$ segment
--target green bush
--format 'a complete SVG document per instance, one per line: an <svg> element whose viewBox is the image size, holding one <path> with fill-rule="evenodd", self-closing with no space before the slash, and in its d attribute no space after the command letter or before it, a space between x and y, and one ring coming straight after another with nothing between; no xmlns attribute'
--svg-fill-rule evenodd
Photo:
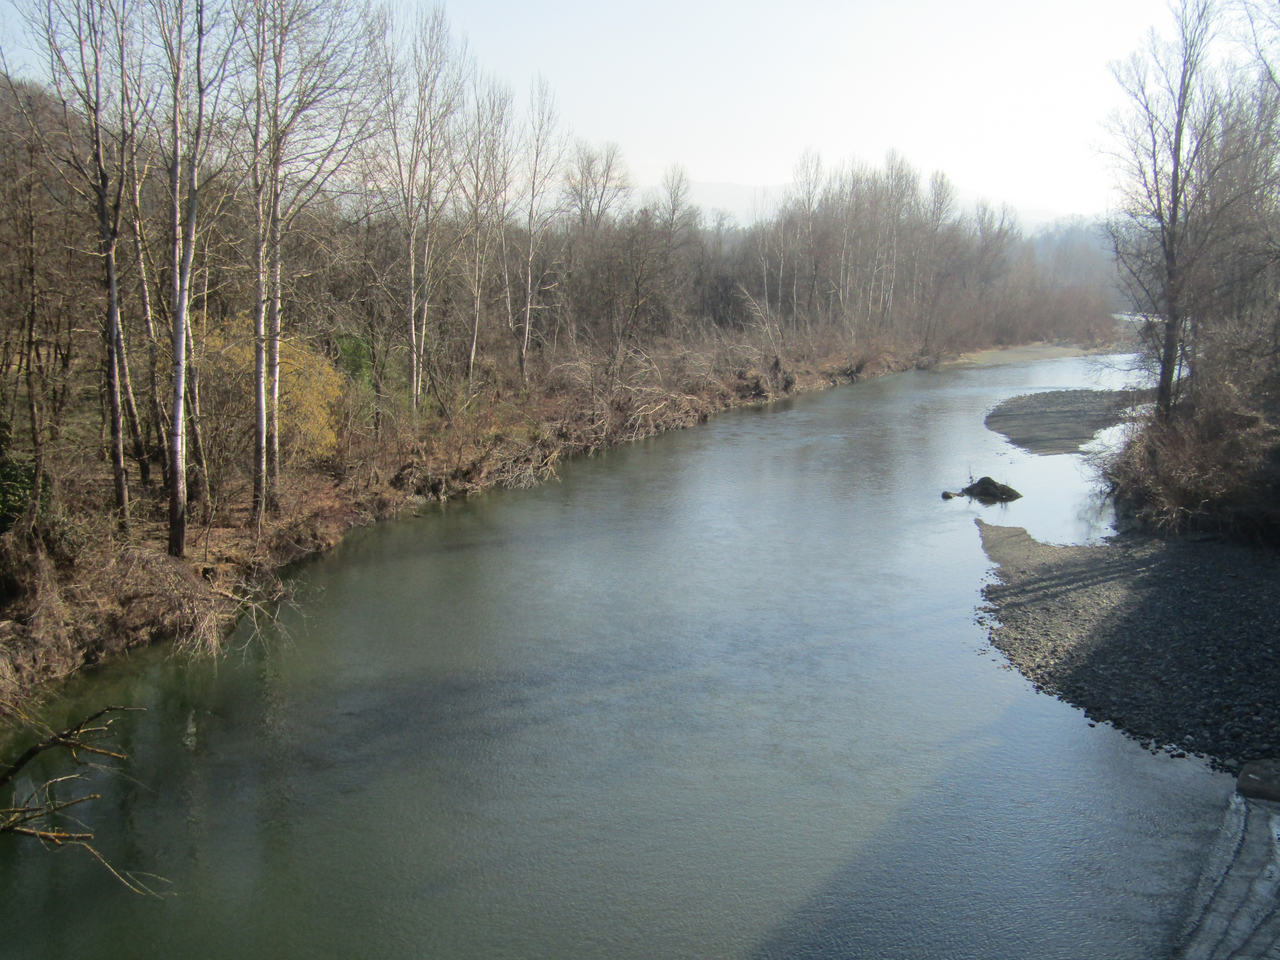
<svg viewBox="0 0 1280 960"><path fill-rule="evenodd" d="M22 462L6 456L0 456L0 533L7 532L27 508L34 487L35 469L33 464ZM47 474L45 474L41 492L40 507L41 515L48 512L51 502L51 485Z"/></svg>

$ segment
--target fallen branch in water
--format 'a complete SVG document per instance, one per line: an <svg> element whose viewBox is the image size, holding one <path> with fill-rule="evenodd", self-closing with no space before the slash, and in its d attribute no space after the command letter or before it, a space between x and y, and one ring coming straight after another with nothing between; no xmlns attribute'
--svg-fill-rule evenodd
<svg viewBox="0 0 1280 960"><path fill-rule="evenodd" d="M15 786L26 769L38 756L53 750L67 750L77 767L90 763L81 756L87 754L117 760L128 759L125 754L102 745L112 732L111 727L117 718L109 714L138 711L143 709L109 705L62 731L51 732L31 746L9 765L0 769L0 789L15 785L11 806L0 808L0 833L30 838L54 847L76 846L84 849L130 890L138 894L158 895L134 876L121 874L89 842L95 838L92 831L64 829L60 822L65 810L100 798L101 794L92 793L61 800L58 795L58 785L70 784L83 779L81 773L52 778L32 787L21 799ZM0 705L0 716L14 716L21 722L31 724L31 720L16 709Z"/></svg>

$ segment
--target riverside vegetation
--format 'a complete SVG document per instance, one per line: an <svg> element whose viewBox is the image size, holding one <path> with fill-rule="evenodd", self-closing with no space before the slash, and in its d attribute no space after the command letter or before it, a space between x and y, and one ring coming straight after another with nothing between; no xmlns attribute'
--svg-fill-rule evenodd
<svg viewBox="0 0 1280 960"><path fill-rule="evenodd" d="M1123 202L1108 226L1131 308L1141 320L1145 354L1158 385L1153 411L1139 423L1122 452L1105 467L1114 492L1144 527L1168 534L1194 529L1271 542L1280 538L1280 319L1277 308L1280 171L1280 13L1273 4L1219 4L1203 0L1185 0L1173 8L1173 32L1169 40L1153 34L1147 46L1115 70L1129 107L1112 122Z"/></svg>
<svg viewBox="0 0 1280 960"><path fill-rule="evenodd" d="M934 361L961 349L1046 339L1099 340L1112 332L1109 265L1086 226L1072 223L1027 239L1008 210L960 210L942 173L926 183L896 154L878 168L801 157L786 202L749 227L692 205L688 177L675 165L657 190L637 191L616 146L575 141L558 118L550 89L538 82L526 106L467 57L440 10L373 9L341 0L56 0L24 7L51 71L43 84L9 75L0 84L0 654L0 702L16 702L40 684L136 644L165 639L191 649L213 649L243 604L274 595L280 566L329 545L342 530L424 498L443 500L495 485L524 486L552 475L562 457L700 421L721 408Z"/></svg>

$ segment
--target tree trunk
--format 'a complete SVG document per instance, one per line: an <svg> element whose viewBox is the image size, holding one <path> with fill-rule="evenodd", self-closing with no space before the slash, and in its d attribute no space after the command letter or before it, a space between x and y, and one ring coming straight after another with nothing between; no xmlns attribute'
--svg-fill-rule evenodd
<svg viewBox="0 0 1280 960"><path fill-rule="evenodd" d="M1157 412L1162 419L1167 419L1172 412L1173 402L1174 374L1178 363L1181 320L1176 315L1176 308L1171 307L1165 320L1161 353L1160 370L1157 391Z"/></svg>
<svg viewBox="0 0 1280 960"><path fill-rule="evenodd" d="M121 393L135 459L139 466L140 476L143 486L149 488L151 480L150 462L143 435L132 384L122 327L118 322L116 351L120 376Z"/></svg>
<svg viewBox="0 0 1280 960"><path fill-rule="evenodd" d="M201 522L208 524L212 508L207 466L204 451L200 417L199 398L199 366L194 362L195 354L191 326L188 322L186 334L187 351L189 359L186 388L187 394L187 423L190 434L191 452L195 473L196 498L201 507Z"/></svg>
<svg viewBox="0 0 1280 960"><path fill-rule="evenodd" d="M258 230L255 245L255 299L253 315L254 333L254 404L255 416L253 482L251 520L260 529L266 509L267 445L266 334L266 305L268 297L266 277L266 259L265 255L266 237L262 220L261 201L259 200Z"/></svg>
<svg viewBox="0 0 1280 960"><path fill-rule="evenodd" d="M147 244L141 217L140 192L135 158L131 153L130 164L134 250L138 273L140 305L148 347L148 400L160 450L168 450L167 427L160 398L159 379L159 350L153 315L148 268ZM167 486L169 481L168 460L167 456L160 458L162 466L162 482Z"/></svg>
<svg viewBox="0 0 1280 960"><path fill-rule="evenodd" d="M119 301L115 257L115 238L104 238L103 249L108 302L104 339L107 353L106 364L108 404L110 424L110 444L117 523L121 532L129 532L129 502L127 476L124 459L120 378L120 360L119 347L121 340L119 317ZM105 197L100 197L100 215L106 215Z"/></svg>
<svg viewBox="0 0 1280 960"><path fill-rule="evenodd" d="M265 508L272 515L279 511L279 418L281 306L280 222L278 194L273 197L270 226L271 231L266 340L266 381L269 388L266 399L266 475Z"/></svg>

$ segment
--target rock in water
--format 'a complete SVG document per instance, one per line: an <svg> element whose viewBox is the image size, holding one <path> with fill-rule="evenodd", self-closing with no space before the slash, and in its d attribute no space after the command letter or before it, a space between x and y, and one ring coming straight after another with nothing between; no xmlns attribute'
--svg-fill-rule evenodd
<svg viewBox="0 0 1280 960"><path fill-rule="evenodd" d="M1011 487L1000 483L988 476L984 476L964 489L960 493L985 503L992 503L1009 502L1021 498L1021 494Z"/></svg>

